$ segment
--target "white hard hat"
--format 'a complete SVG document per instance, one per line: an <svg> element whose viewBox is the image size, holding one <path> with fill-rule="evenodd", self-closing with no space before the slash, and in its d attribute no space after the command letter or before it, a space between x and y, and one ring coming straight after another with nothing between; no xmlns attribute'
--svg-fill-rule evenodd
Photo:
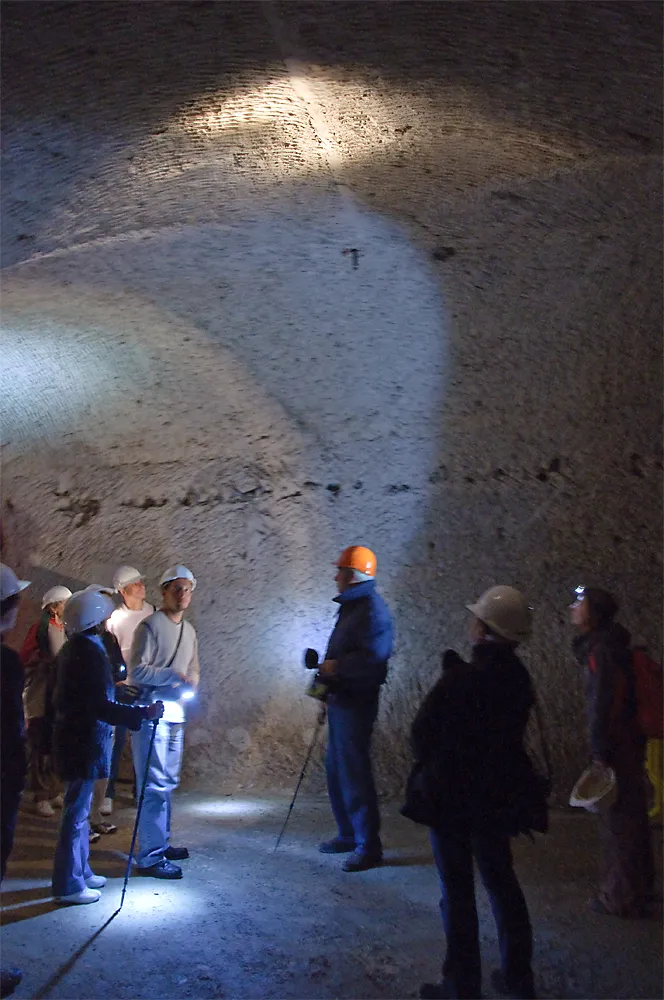
<svg viewBox="0 0 664 1000"><path fill-rule="evenodd" d="M184 566L179 564L170 567L163 573L159 581L159 586L162 587L176 579L186 579L190 581L192 585L192 592L196 587L196 580L192 572Z"/></svg>
<svg viewBox="0 0 664 1000"><path fill-rule="evenodd" d="M572 790L569 801L571 806L584 808L592 813L599 813L607 811L614 803L617 797L617 790L616 775L612 768L593 764L584 771Z"/></svg>
<svg viewBox="0 0 664 1000"><path fill-rule="evenodd" d="M49 604L65 601L72 597L72 593L67 587L60 585L56 585L43 594L41 606L43 610Z"/></svg>
<svg viewBox="0 0 664 1000"><path fill-rule="evenodd" d="M113 579L113 587L117 592L132 584L142 581L144 577L137 568L127 565L121 565L114 574Z"/></svg>
<svg viewBox="0 0 664 1000"><path fill-rule="evenodd" d="M513 587L500 585L491 588L484 592L477 602L467 607L472 613L498 635L512 642L519 642L526 638L530 635L532 623L532 608L528 606L522 594Z"/></svg>
<svg viewBox="0 0 664 1000"><path fill-rule="evenodd" d="M107 620L114 611L115 606L110 597L95 590L87 589L73 594L66 603L63 613L63 621L66 634L70 636L83 632Z"/></svg>
<svg viewBox="0 0 664 1000"><path fill-rule="evenodd" d="M18 579L16 575L12 569L4 563L0 563L0 602L21 592L30 585L30 581L22 580Z"/></svg>

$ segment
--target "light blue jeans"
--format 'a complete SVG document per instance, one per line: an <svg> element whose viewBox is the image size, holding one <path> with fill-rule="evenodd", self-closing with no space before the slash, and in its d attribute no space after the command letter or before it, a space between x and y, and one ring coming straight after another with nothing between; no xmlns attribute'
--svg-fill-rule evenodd
<svg viewBox="0 0 664 1000"><path fill-rule="evenodd" d="M152 754L150 759L144 800L139 821L138 834L139 847L135 858L139 868L151 867L161 861L170 842L171 794L179 786L183 749L184 727L183 723L169 723L162 720L158 724ZM140 731L132 733L132 747L138 796L142 787L153 724L144 720Z"/></svg>
<svg viewBox="0 0 664 1000"><path fill-rule="evenodd" d="M65 896L80 892L86 888L85 880L93 875L89 865L89 816L95 780L73 780L65 785L64 802L55 854L52 881L52 888L54 896Z"/></svg>

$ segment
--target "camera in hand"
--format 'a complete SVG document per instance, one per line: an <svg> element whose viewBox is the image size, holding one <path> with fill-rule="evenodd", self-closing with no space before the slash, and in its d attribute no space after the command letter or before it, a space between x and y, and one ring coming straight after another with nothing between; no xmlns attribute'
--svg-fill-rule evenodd
<svg viewBox="0 0 664 1000"><path fill-rule="evenodd" d="M319 665L319 656L316 650L312 648L308 648L304 655L304 664L307 669L317 669Z"/></svg>

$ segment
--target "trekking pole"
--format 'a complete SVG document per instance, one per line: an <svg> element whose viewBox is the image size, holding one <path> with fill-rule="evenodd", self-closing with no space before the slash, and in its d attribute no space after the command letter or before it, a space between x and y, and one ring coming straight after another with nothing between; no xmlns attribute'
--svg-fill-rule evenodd
<svg viewBox="0 0 664 1000"><path fill-rule="evenodd" d="M143 805L148 777L152 753L155 741L157 728L160 719L154 719L152 722L152 732L150 737L149 746L144 772L131 843L126 869L120 905L116 912L120 911L123 905L127 888L137 836L140 817Z"/></svg>
<svg viewBox="0 0 664 1000"><path fill-rule="evenodd" d="M326 710L323 704L319 713L315 730L302 768L299 777L288 811L287 815L272 853L275 853L278 848L285 831L293 809L301 785L311 758L312 754L326 718Z"/></svg>

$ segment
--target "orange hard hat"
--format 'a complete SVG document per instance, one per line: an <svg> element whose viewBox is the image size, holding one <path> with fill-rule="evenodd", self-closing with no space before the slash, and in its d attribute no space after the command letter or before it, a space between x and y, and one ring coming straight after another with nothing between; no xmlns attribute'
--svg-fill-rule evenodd
<svg viewBox="0 0 664 1000"><path fill-rule="evenodd" d="M368 548L363 546L355 545L343 550L336 564L339 568L346 568L354 570L364 574L370 577L375 577L377 565L376 555Z"/></svg>

